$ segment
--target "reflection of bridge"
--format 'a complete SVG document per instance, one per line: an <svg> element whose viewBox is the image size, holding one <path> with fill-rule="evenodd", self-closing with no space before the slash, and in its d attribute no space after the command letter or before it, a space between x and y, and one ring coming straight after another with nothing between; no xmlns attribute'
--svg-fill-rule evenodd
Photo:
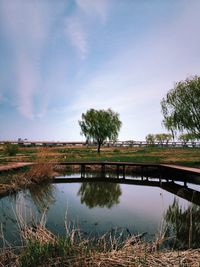
<svg viewBox="0 0 200 267"><path fill-rule="evenodd" d="M159 187L182 198L200 206L200 192L196 190L190 188L184 184L183 185L176 183L182 181L182 179L170 179L156 178L150 177L152 178L144 177L135 177L121 178L98 177L92 177L90 174L88 179L87 177L83 178L84 177L76 178L55 178L52 183L76 183L91 182L95 183L99 182L110 183L115 183L131 185L144 186Z"/></svg>
<svg viewBox="0 0 200 267"><path fill-rule="evenodd" d="M144 186L148 186L159 187L181 197L198 205L200 205L200 192L192 189L188 187L188 183L200 185L200 169L180 166L174 165L152 164L147 164L127 162L62 162L58 165L75 166L80 166L80 178L57 178L53 181L56 183L68 183L95 182L106 182L126 184ZM91 170L97 168L99 172L94 175L90 174ZM136 173L138 176L136 177Z"/></svg>

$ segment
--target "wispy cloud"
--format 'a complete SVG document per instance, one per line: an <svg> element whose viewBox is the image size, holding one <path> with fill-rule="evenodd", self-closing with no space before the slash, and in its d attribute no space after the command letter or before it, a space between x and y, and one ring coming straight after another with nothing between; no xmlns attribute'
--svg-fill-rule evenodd
<svg viewBox="0 0 200 267"><path fill-rule="evenodd" d="M109 0L76 0L76 3L79 8L87 15L91 17L93 17L98 16L100 20L101 20L104 24L107 18L107 13Z"/></svg>
<svg viewBox="0 0 200 267"><path fill-rule="evenodd" d="M103 24L106 22L108 10L108 0L75 0L76 4L76 7L74 11L69 18L66 19L66 32L73 46L76 48L80 55L81 59L85 59L87 56L89 52L88 36L90 35L90 29L91 25L93 27L95 23L97 23L95 19L98 18Z"/></svg>
<svg viewBox="0 0 200 267"><path fill-rule="evenodd" d="M72 44L79 52L82 59L85 59L88 51L87 34L79 17L75 15L68 18L67 17L66 24L67 34L68 34Z"/></svg>
<svg viewBox="0 0 200 267"><path fill-rule="evenodd" d="M15 73L16 79L15 83L10 87L16 88L16 104L21 114L29 118L34 118L34 111L33 98L39 88L40 82L40 62L45 44L46 44L49 33L51 29L52 18L51 17L51 11L45 1L23 1L25 0L10 1L2 0L0 3L0 9L1 25L7 39L12 45L12 51L13 57L10 64Z"/></svg>
<svg viewBox="0 0 200 267"><path fill-rule="evenodd" d="M17 67L17 78L18 98L18 108L21 113L22 114L26 117L32 119L34 116L34 112L33 99L35 92L36 92L39 85L39 75L34 67L35 67L33 63L27 57L23 57L21 53L19 60L18 58Z"/></svg>

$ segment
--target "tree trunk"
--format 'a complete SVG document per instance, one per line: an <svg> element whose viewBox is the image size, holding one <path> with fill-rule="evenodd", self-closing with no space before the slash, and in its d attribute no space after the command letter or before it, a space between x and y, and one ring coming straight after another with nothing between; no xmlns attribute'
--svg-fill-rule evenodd
<svg viewBox="0 0 200 267"><path fill-rule="evenodd" d="M100 155L100 152L101 142L98 142L98 149L97 150Z"/></svg>

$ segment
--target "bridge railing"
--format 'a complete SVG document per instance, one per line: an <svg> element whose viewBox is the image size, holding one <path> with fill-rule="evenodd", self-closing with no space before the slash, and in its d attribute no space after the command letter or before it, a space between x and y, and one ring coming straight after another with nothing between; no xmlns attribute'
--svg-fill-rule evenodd
<svg viewBox="0 0 200 267"><path fill-rule="evenodd" d="M149 143L145 141L107 141L102 145L105 147L187 147L200 148L200 143L199 141L187 142L177 141L159 142ZM0 140L0 144L10 143L12 144L16 144L22 146L48 146L52 147L59 146L93 146L97 145L93 142L88 143L79 141L72 141L74 142L68 141L32 141L24 140L26 141L20 140L21 141L12 140L6 141L2 140L1 142Z"/></svg>

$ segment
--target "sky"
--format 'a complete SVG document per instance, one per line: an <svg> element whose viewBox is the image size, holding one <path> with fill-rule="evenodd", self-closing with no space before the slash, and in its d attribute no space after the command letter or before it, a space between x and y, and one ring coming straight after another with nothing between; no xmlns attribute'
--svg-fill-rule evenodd
<svg viewBox="0 0 200 267"><path fill-rule="evenodd" d="M188 77L200 74L200 0L194 0L28 0L0 0L0 128L0 140L7 140L26 138L30 140L79 141L86 140L80 134L80 128L77 121L81 119L81 114L91 108L100 109L111 109L119 113L122 126L119 136L119 140L144 140L146 135L150 133L162 133L166 131L162 125L162 118L160 102L167 92L174 87L175 83Z"/></svg>

